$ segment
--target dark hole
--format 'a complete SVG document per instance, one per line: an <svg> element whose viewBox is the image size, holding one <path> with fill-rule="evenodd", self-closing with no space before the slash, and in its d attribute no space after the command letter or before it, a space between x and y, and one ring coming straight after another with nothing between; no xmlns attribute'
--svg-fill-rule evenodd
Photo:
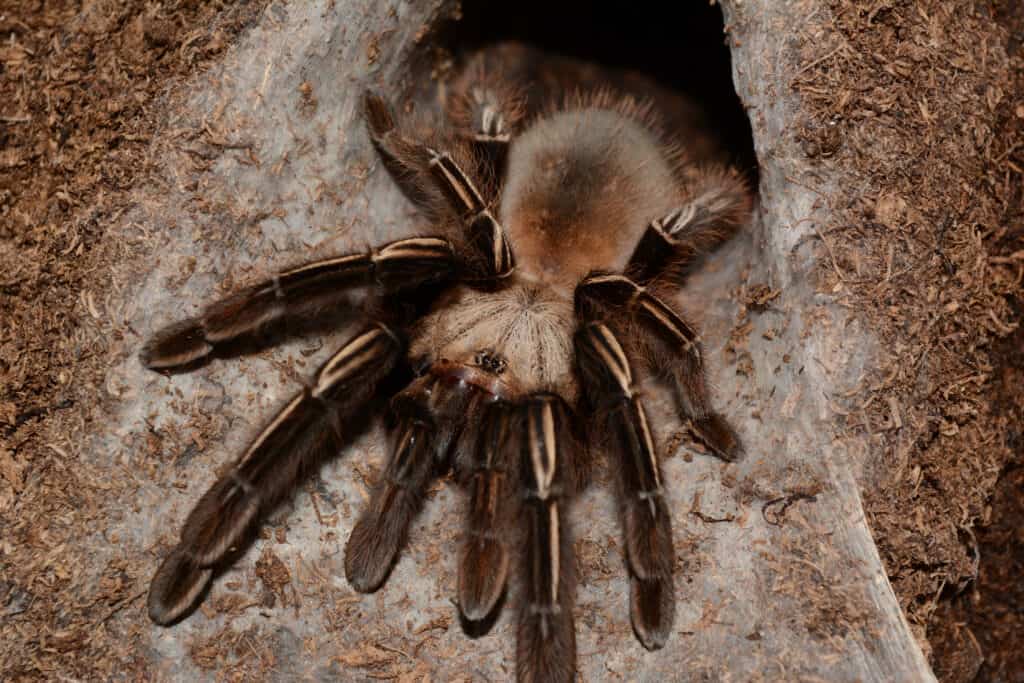
<svg viewBox="0 0 1024 683"><path fill-rule="evenodd" d="M463 5L463 18L451 27L442 40L456 55L504 40L516 40L552 52L607 66L636 70L693 99L706 111L709 124L717 132L736 166L747 174L756 188L757 165L749 122L732 83L730 51L726 45L721 10L704 0L690 0L672 3L598 3L550 0L521 0L511 3L466 0Z"/></svg>

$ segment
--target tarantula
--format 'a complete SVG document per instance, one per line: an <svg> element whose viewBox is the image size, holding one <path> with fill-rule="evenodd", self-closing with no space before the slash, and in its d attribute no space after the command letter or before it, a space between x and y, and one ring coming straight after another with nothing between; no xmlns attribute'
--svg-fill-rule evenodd
<svg viewBox="0 0 1024 683"><path fill-rule="evenodd" d="M517 678L522 681L570 681L575 671L573 556L566 507L587 481L592 457L605 454L614 475L630 585L630 614L635 633L646 649L662 648L671 630L675 611L671 519L654 442L637 384L648 376L669 385L693 437L719 458L734 460L742 448L729 424L711 409L697 330L662 298L680 286L697 259L733 234L749 215L750 195L742 178L725 167L698 163L686 152L696 129L674 127L686 105L648 82L618 73L615 90L596 68L506 44L478 54L454 82L439 125L401 124L378 94L364 95L364 116L379 159L431 226L420 236L286 270L156 334L140 354L145 367L162 371L188 370L269 326L319 315L358 288L368 293L373 321L330 357L198 502L184 524L179 543L154 576L147 603L152 621L166 626L192 613L217 571L229 565L248 545L261 518L295 486L303 471L342 448L361 427L366 406L385 392L391 446L387 465L345 546L347 580L358 592L376 591L388 576L431 479L451 469L469 494L465 540L459 558L457 607L470 623L493 617L511 575L518 578Z"/></svg>

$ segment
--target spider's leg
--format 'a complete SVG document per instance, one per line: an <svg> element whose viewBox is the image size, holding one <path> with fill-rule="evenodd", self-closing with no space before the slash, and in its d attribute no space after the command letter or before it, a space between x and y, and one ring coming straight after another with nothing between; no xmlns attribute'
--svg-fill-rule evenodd
<svg viewBox="0 0 1024 683"><path fill-rule="evenodd" d="M398 127L393 113L387 102L373 91L365 91L363 98L363 115L368 127L371 141L386 170L409 200L431 218L436 218L436 190L426 182L423 172L429 156L424 146L415 141L404 131Z"/></svg>
<svg viewBox="0 0 1024 683"><path fill-rule="evenodd" d="M522 497L519 518L523 532L522 565L523 604L519 613L517 633L517 681L524 682L573 681L575 668L574 595L574 563L571 534L566 508L568 495L573 488L570 475L576 445L569 429L570 410L559 396L550 394L538 394L529 398L523 406L523 431L519 466Z"/></svg>
<svg viewBox="0 0 1024 683"><path fill-rule="evenodd" d="M638 282L647 283L658 278L680 281L699 257L712 251L719 245L733 236L750 216L750 194L744 182L740 177L725 169L705 169L687 189L685 203L670 213L651 222L634 251L625 272Z"/></svg>
<svg viewBox="0 0 1024 683"><path fill-rule="evenodd" d="M466 149L465 143L452 139L435 139L429 145L414 141L396 127L394 116L382 98L370 91L364 95L364 109L371 137L386 168L406 195L435 223L454 218L466 232L466 240L474 256L466 266L468 279L493 280L508 277L514 270L514 259L502 227L489 209L497 194L492 187L483 188L466 170L478 171L472 149Z"/></svg>
<svg viewBox="0 0 1024 683"><path fill-rule="evenodd" d="M669 510L664 500L660 468L643 405L635 391L631 366L615 334L603 323L591 322L581 326L575 337L576 354L584 392L589 402L596 408L599 437L608 439L610 451L619 459L612 466L617 476L617 488L631 582L631 617L636 634L647 649L661 649L669 635L674 620L675 604L673 578L674 551Z"/></svg>
<svg viewBox="0 0 1024 683"><path fill-rule="evenodd" d="M350 586L361 592L373 592L383 584L407 538L410 523L422 506L424 495L436 469L438 447L437 428L431 415L414 401L403 401L398 398L392 402L397 424L392 431L392 442L389 459L380 481L373 491L369 503L352 530L345 550L345 570Z"/></svg>
<svg viewBox="0 0 1024 683"><path fill-rule="evenodd" d="M604 318L613 321L623 314L628 315L634 324L631 328L637 332L631 342L637 344L648 358L648 365L673 386L683 420L688 420L691 433L713 453L722 460L733 461L742 456L742 446L737 435L724 418L710 409L699 336L692 326L661 299L626 276L614 274L591 274L580 283L576 290L577 314L584 320Z"/></svg>
<svg viewBox="0 0 1024 683"><path fill-rule="evenodd" d="M448 101L447 113L457 130L472 143L478 157L482 162L480 170L496 176L502 172L510 141L517 132L525 114L525 94L523 88L513 79L506 77L501 66L487 64L482 53L464 72L464 76L454 84L452 94Z"/></svg>
<svg viewBox="0 0 1024 683"><path fill-rule="evenodd" d="M337 452L360 428L349 425L373 396L380 381L389 374L401 357L404 345L389 328L376 323L357 335L329 359L317 372L314 383L295 396L251 444L241 457L200 499L185 522L177 548L163 563L152 580L148 601L150 619L159 624L170 624L190 612L212 577L213 572L251 540L251 532L260 519L290 491L305 471L323 457Z"/></svg>
<svg viewBox="0 0 1024 683"><path fill-rule="evenodd" d="M514 407L498 401L485 409L472 457L469 475L470 499L468 536L460 558L458 585L458 602L461 613L470 621L480 621L490 614L505 588L509 569L508 530L511 521L509 499L511 487L509 454L514 448L516 417Z"/></svg>
<svg viewBox="0 0 1024 683"><path fill-rule="evenodd" d="M515 269L515 260L503 228L492 213L480 190L457 160L449 152L429 149L429 171L437 186L444 195L452 209L458 214L466 231L466 237L478 257L472 272L467 274L471 278L489 280L507 278Z"/></svg>
<svg viewBox="0 0 1024 683"><path fill-rule="evenodd" d="M208 357L218 349L286 318L340 299L355 287L370 285L387 292L409 289L449 277L455 271L455 257L451 244L446 240L434 237L417 237L389 243L378 250L326 259L281 272L272 278L211 305L200 316L174 324L157 333L144 347L140 357L146 367L156 370L172 370L190 366Z"/></svg>

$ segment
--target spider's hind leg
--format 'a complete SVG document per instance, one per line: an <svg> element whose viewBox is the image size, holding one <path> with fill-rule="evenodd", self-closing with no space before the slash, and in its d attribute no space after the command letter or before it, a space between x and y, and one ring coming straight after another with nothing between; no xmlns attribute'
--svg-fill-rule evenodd
<svg viewBox="0 0 1024 683"><path fill-rule="evenodd" d="M405 194L431 221L462 230L452 236L455 241L466 246L463 268L468 279L479 281L499 280L510 275L515 268L515 261L503 229L492 212L500 184L498 174L488 171L472 139L467 140L435 131L424 141L417 141L398 128L389 107L382 98L368 91L363 102L372 140L387 170Z"/></svg>
<svg viewBox="0 0 1024 683"><path fill-rule="evenodd" d="M503 172L509 144L518 131L526 113L526 101L524 89L513 79L506 77L500 66L486 63L486 55L481 53L473 61L454 84L447 102L447 114L460 134L471 142L481 163L479 170L497 177Z"/></svg>
<svg viewBox="0 0 1024 683"><path fill-rule="evenodd" d="M386 170L407 198L430 218L434 218L437 210L437 193L429 184L423 172L429 162L429 153L425 146L416 141L404 130L400 128L389 104L379 94L368 90L363 94L363 117L366 122L371 141Z"/></svg>

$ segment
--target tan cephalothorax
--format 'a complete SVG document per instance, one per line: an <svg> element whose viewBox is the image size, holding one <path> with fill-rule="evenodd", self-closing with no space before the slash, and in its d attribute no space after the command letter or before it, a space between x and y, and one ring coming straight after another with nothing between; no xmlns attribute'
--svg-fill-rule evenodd
<svg viewBox="0 0 1024 683"><path fill-rule="evenodd" d="M454 83L445 124L415 133L399 124L380 96L365 95L365 118L381 161L431 226L427 235L286 270L156 334L140 354L146 367L167 371L188 370L283 322L318 315L362 289L375 319L330 358L199 501L184 524L180 542L155 574L149 596L149 613L155 623L170 624L193 612L217 570L233 562L270 509L292 490L304 471L348 444L370 406L386 406L392 442L388 464L346 545L347 580L359 591L375 591L386 581L431 479L451 467L469 494L467 535L459 560L458 605L465 619L481 622L494 613L511 575L519 578L517 674L521 681L572 681L575 669L571 535L566 512L599 451L610 458L616 481L631 586L630 609L635 633L647 649L662 648L671 631L675 610L671 521L652 432L638 388L638 377L653 376L670 385L693 436L723 460L736 459L742 450L732 428L710 407L698 331L661 297L679 287L696 260L733 234L746 220L751 199L743 181L725 167L693 162L685 154L688 130L664 131L658 121L665 98L643 102L604 86L558 91L581 66L514 46L503 46L480 54ZM406 387L382 397L402 377Z"/></svg>

